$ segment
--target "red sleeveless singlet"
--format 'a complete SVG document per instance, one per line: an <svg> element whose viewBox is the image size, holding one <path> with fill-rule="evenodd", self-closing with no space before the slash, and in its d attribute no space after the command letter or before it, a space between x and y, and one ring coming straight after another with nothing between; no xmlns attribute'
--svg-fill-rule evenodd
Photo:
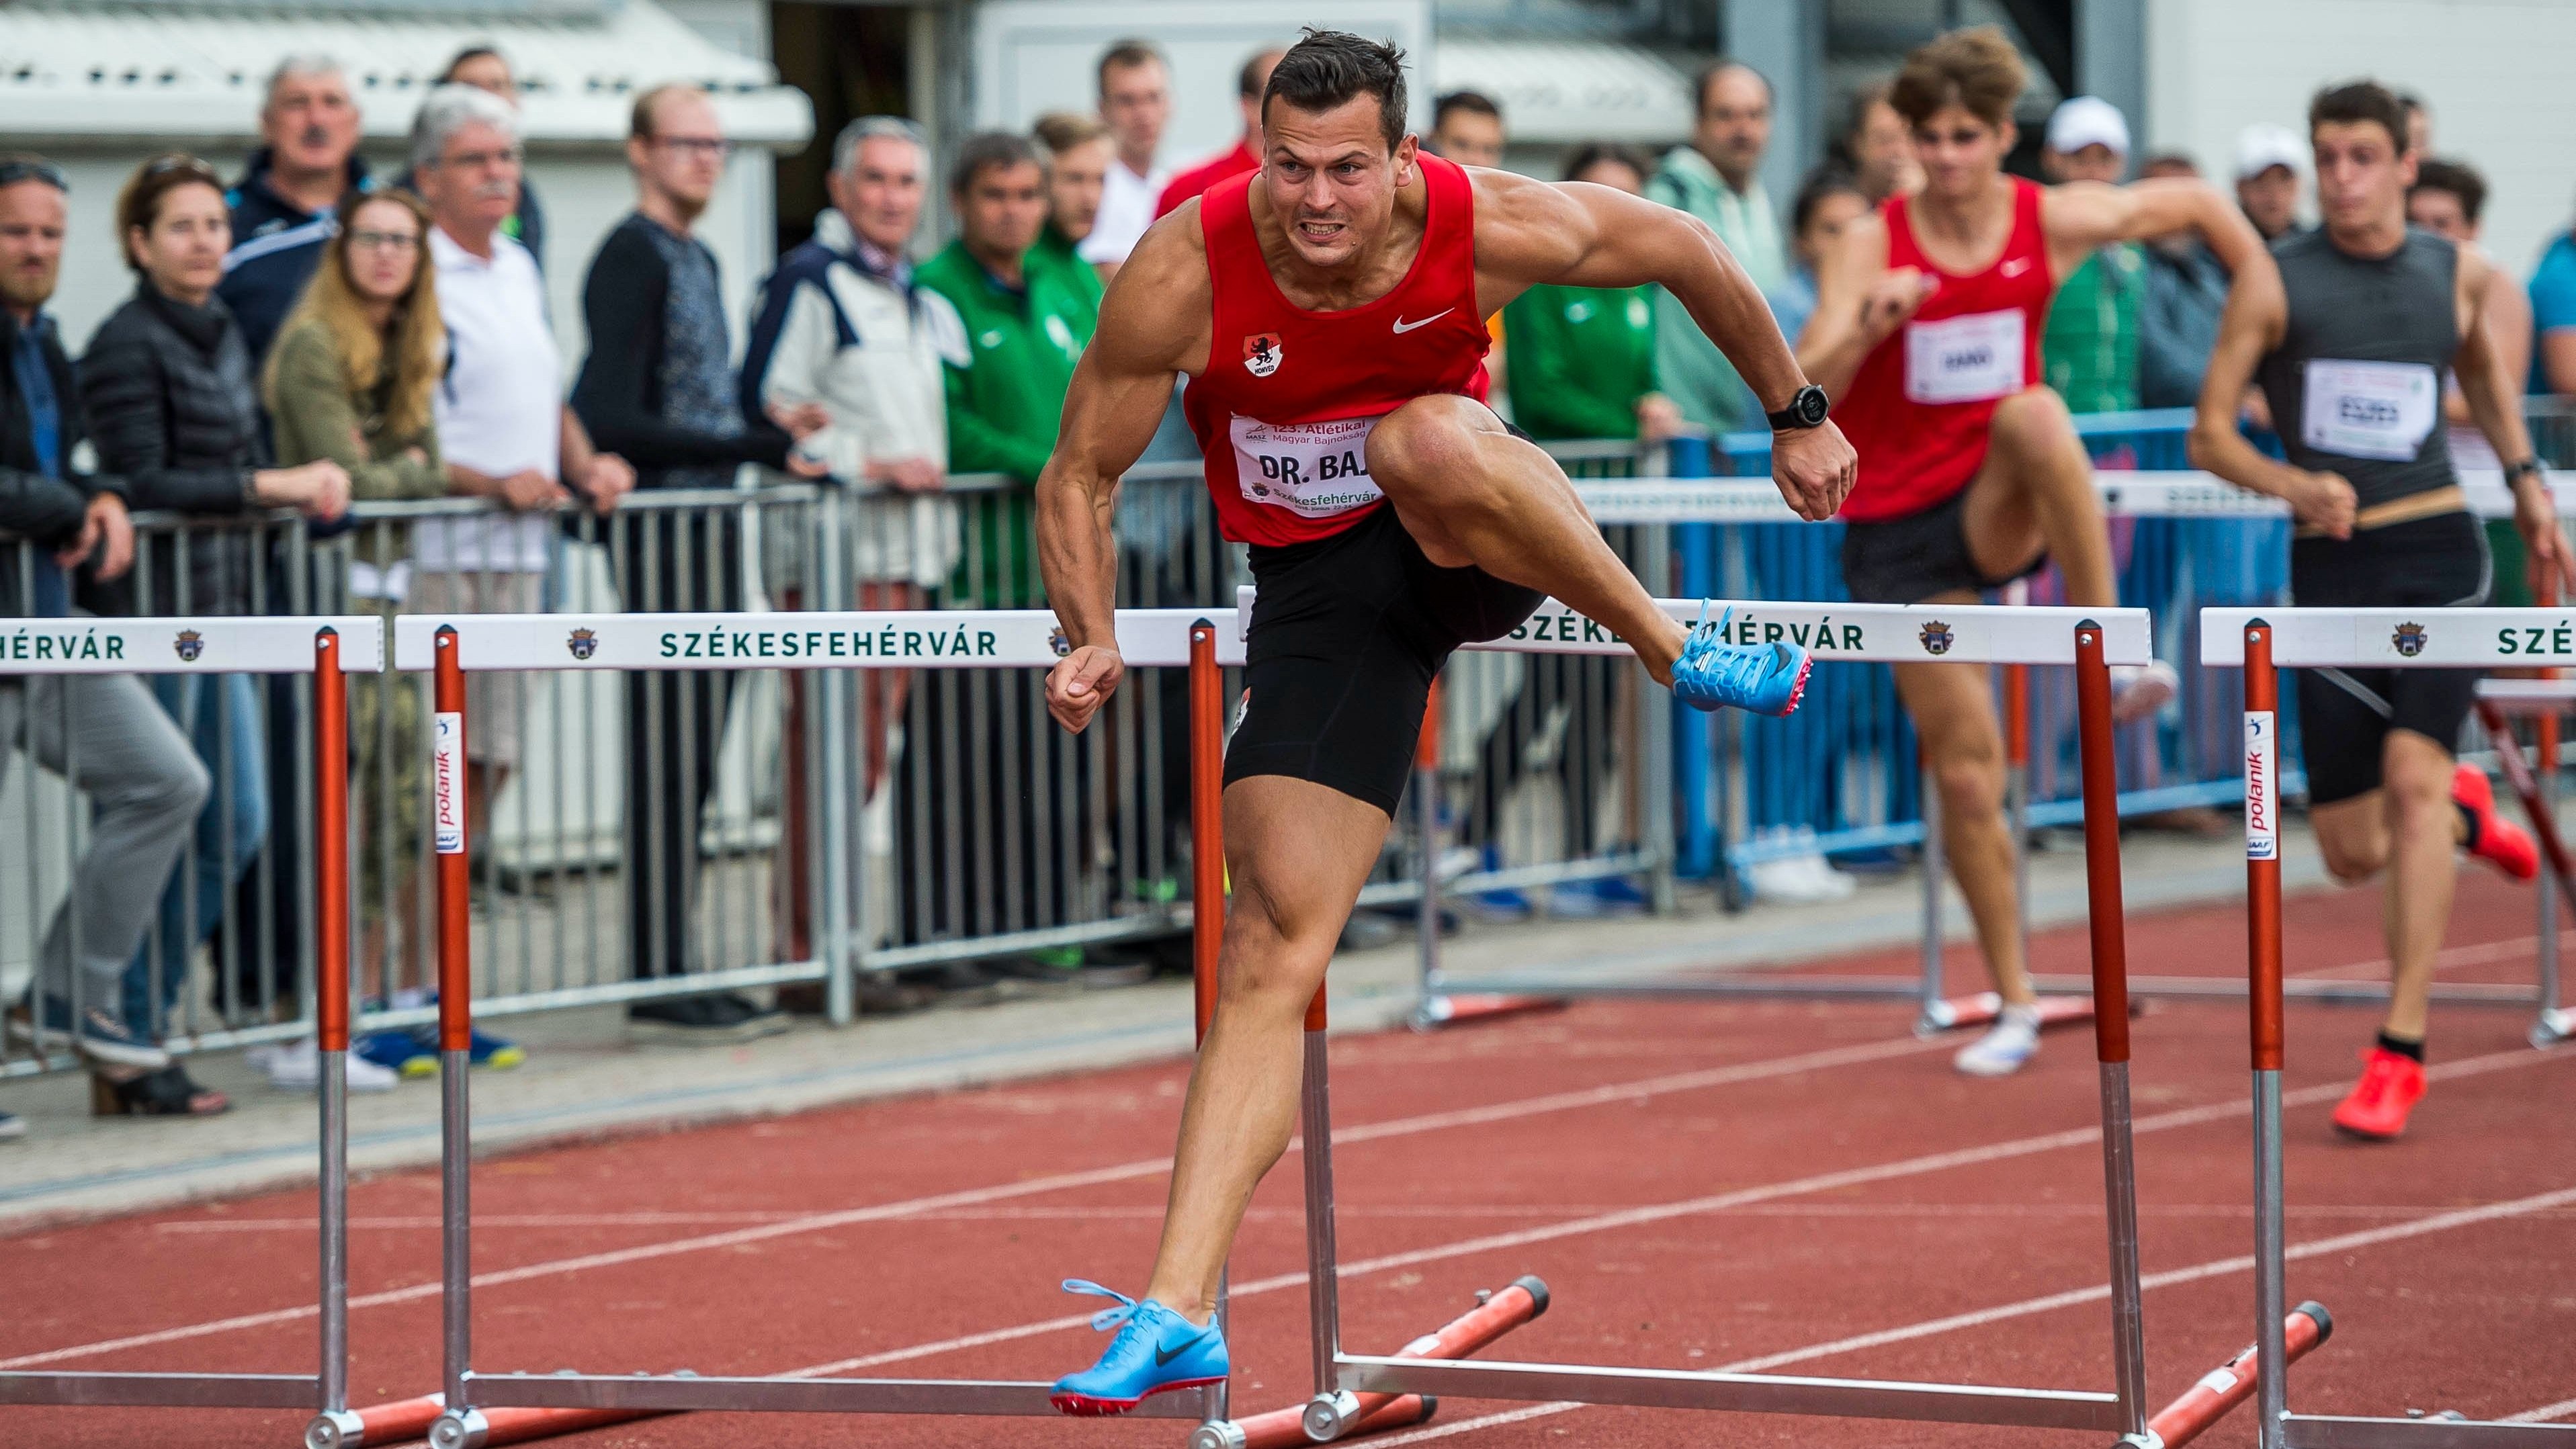
<svg viewBox="0 0 2576 1449"><path fill-rule="evenodd" d="M1205 476L1225 538L1272 547L1329 537L1359 522L1385 500L1367 471L1365 443L1376 420L1418 395L1449 393L1484 398L1487 331L1477 309L1472 189L1461 167L1426 154L1419 159L1428 196L1420 249L1401 283L1374 302L1339 312L1311 312L1296 307L1282 294L1265 261L1250 216L1249 189L1261 172L1231 177L1204 193L1200 210L1214 301L1209 364L1185 389L1184 410L1205 458Z"/></svg>
<svg viewBox="0 0 2576 1449"><path fill-rule="evenodd" d="M1989 424L1997 402L2040 381L2040 337L2055 284L2040 215L2041 186L2014 177L2013 223L2002 252L1986 270L1964 277L1943 271L1923 254L1912 233L1907 201L1894 197L1882 204L1890 268L1912 266L1938 278L1939 285L1913 318L1866 355L1845 398L1834 399L1833 417L1858 454L1857 481L1839 516L1854 522L1879 521L1918 513L1948 500L1972 482L1987 452Z"/></svg>

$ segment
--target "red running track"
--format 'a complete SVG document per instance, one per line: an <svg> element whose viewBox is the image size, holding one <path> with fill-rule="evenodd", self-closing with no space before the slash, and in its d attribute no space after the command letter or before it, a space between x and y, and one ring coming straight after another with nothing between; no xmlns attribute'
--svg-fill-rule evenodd
<svg viewBox="0 0 2576 1449"><path fill-rule="evenodd" d="M1556 1289L1551 1312L1498 1349L1512 1357L2108 1388L2095 1072L2084 1031L2055 1033L2033 1069L2000 1083L1954 1076L1946 1042L1912 1042L1902 1004L1600 1003L1420 1037L1394 1032L1335 1043L1346 1342L1386 1352L1462 1310L1470 1290L1536 1271ZM1173 1063L498 1158L477 1167L478 1363L487 1368L1045 1376L1089 1362L1097 1342L1057 1278L1141 1279L1152 1247L1185 1064ZM2314 1412L2514 1414L2576 1397L2576 1051L2530 1051L2520 1012L2460 1007L2436 1013L2434 1087L2406 1141L2372 1148L2336 1140L2326 1119L2376 1021L2369 1009L2291 1004L2287 1074L2292 1297L2326 1302L2338 1330L2294 1377L2294 1402ZM310 1192L208 1205L0 1240L0 1368L303 1370L314 1342ZM2238 1003L2161 1003L2137 1024L2135 1073L2152 1408L2250 1340L2246 1024ZM1376 1442L1472 1446L2001 1445L2090 1442L2077 1434L1446 1401L1432 1426ZM436 1176L427 1170L365 1180L353 1191L353 1398L376 1403L437 1386ZM1263 1187L1235 1261L1240 1412L1302 1398L1307 1365L1297 1173L1289 1163ZM14 1449L291 1446L302 1418L265 1412L5 1410L0 1441ZM1171 1423L878 1419L863 1428L870 1446L1177 1445ZM2443 979L2528 981L2533 959L2528 895L2466 875ZM561 1441L587 1449L854 1443L852 1425L822 1418L699 1415L629 1424ZM2291 973L2376 975L2376 901L2368 890L2289 902ZM2240 972L2242 916L2216 906L2133 920L2131 958L2140 972ZM2033 943L2040 970L2082 970L2081 930L2044 933ZM1906 971L1904 951L1816 968ZM2249 1444L2242 1414L2201 1442Z"/></svg>

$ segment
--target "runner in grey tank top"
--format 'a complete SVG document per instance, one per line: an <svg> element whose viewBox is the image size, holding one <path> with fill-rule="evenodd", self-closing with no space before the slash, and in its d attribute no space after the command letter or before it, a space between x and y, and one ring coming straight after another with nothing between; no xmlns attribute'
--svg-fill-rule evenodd
<svg viewBox="0 0 2576 1449"><path fill-rule="evenodd" d="M2353 486L2358 509L2365 510L2455 484L2441 414L2443 376L2460 349L2457 297L2458 252L2453 242L2409 228L2394 253L2373 257L2347 251L2322 227L2283 238L2271 248L2286 292L2287 312L2282 338L2263 360L2257 376L2290 462L2299 468L2339 473Z"/></svg>
<svg viewBox="0 0 2576 1449"><path fill-rule="evenodd" d="M2415 173L2402 106L2386 88L2364 81L2319 92L2309 112L2322 226L2274 246L2282 292L2231 304L2210 363L2192 434L2193 461L2232 483L2288 502L2298 527L2290 564L2293 598L2300 606L2436 610L2484 602L2489 584L2485 539L2454 479L2441 417L2443 370L2451 369L2516 492L2517 524L2536 588L2576 578L2520 414L2517 384L2499 364L2483 308L2493 270L2481 255L2406 225L2405 190ZM2359 1083L2334 1113L2334 1126L2353 1137L2397 1137L2426 1089L2423 1059L2431 975L2452 907L2456 851L2463 848L2518 879L2536 874L2537 852L2526 830L2495 813L2488 777L2452 754L2474 699L2475 673L2456 669L2301 669L2297 681L2298 723L2315 837L2330 873L2350 885L2387 871L2383 916L2392 976L2389 1010ZM2263 457L2238 430L2236 413L2248 384L2259 380L2288 461Z"/></svg>

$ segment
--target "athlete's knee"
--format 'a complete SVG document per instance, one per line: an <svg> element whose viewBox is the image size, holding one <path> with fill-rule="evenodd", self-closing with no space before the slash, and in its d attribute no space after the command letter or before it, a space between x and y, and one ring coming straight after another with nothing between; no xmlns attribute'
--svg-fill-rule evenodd
<svg viewBox="0 0 2576 1449"><path fill-rule="evenodd" d="M2448 834L2454 827L2457 812L2452 800L2452 770L2448 762L2410 761L2387 771L2384 786L2391 829L2412 838L2420 833Z"/></svg>
<svg viewBox="0 0 2576 1449"><path fill-rule="evenodd" d="M1371 432L1365 450L1371 475L1380 487L1419 493L1430 489L1446 496L1470 489L1483 476L1476 464L1481 431L1474 413L1483 411L1468 399L1444 395L1415 398L1380 419Z"/></svg>
<svg viewBox="0 0 2576 1449"><path fill-rule="evenodd" d="M2054 389L2042 383L1998 402L1990 424L1990 442L2017 455L2037 455L2063 448L2074 439L2072 415L2061 396Z"/></svg>
<svg viewBox="0 0 2576 1449"><path fill-rule="evenodd" d="M1972 753L1933 760L1930 769L1944 809L1956 819L2000 809L2004 792L2004 769L1999 755Z"/></svg>
<svg viewBox="0 0 2576 1449"><path fill-rule="evenodd" d="M2320 834L2318 840L2321 857L2329 875L2341 885L2359 885L2376 876L2385 864L2384 840L2375 837L2367 839L2341 838Z"/></svg>
<svg viewBox="0 0 2576 1449"><path fill-rule="evenodd" d="M1229 908L1219 969L1221 993L1226 1000L1248 1006L1270 1004L1301 1011L1317 985L1339 937L1340 921L1325 919L1329 913L1306 908L1267 889L1249 876L1238 874Z"/></svg>

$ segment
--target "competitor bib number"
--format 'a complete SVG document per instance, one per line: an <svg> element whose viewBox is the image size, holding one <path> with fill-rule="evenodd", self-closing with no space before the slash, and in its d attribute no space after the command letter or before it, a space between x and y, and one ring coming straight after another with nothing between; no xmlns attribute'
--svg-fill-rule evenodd
<svg viewBox="0 0 2576 1449"><path fill-rule="evenodd" d="M2246 852L2248 861L2278 860L2278 809L2279 805L2277 715L2270 711L2247 711L2244 716L2244 753Z"/></svg>
<svg viewBox="0 0 2576 1449"><path fill-rule="evenodd" d="M2302 438L2308 447L2340 455L2390 461L2410 461L2416 458L2437 417L2441 384L2434 368L2426 364L2315 358L2305 363Z"/></svg>
<svg viewBox="0 0 2576 1449"><path fill-rule="evenodd" d="M2024 389L2025 317L2018 309L1907 323L1905 331L1906 397L1917 404L1952 404L1987 401L2012 395Z"/></svg>
<svg viewBox="0 0 2576 1449"><path fill-rule="evenodd" d="M1237 415L1229 426L1242 496L1253 503L1286 508L1308 519L1328 517L1368 506L1384 496L1367 471L1366 442L1379 417L1373 416L1300 424L1270 424Z"/></svg>

